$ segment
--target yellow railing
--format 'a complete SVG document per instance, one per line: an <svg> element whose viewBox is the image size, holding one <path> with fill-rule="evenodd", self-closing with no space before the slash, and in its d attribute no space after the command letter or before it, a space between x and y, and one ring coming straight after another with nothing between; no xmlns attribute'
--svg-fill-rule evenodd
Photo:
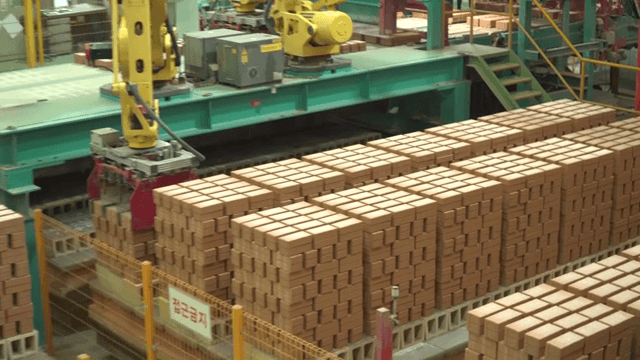
<svg viewBox="0 0 640 360"><path fill-rule="evenodd" d="M468 12L471 24L469 34L469 43L474 44L474 32L473 19L476 14L487 14L500 15L509 17L508 32L508 49L512 51L513 43L513 24L516 24L557 76L572 96L577 100L582 102L600 105L620 111L631 113L635 115L640 115L640 111L629 109L607 104L590 101L584 99L585 91L586 64L589 63L595 65L612 67L636 72L640 72L640 67L598 60L584 57L572 43L548 13L538 0L531 0L534 5L538 8L544 17L557 32L560 36L565 44L570 48L574 55L579 60L581 68L580 75L580 90L578 95L576 93L552 62L532 36L514 15L513 8L513 0L509 0L508 8L508 12L500 12L481 10L475 9L475 0L470 0L470 10L454 10L446 13L451 14L463 12Z"/></svg>

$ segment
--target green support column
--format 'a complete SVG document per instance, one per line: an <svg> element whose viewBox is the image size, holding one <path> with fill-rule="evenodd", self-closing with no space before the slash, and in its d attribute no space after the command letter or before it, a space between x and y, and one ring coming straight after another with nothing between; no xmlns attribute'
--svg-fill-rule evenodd
<svg viewBox="0 0 640 360"><path fill-rule="evenodd" d="M519 21L523 26L527 32L531 33L531 0L521 0L519 8ZM526 56L527 46L529 42L524 32L518 27L517 42L517 54L524 62L527 57Z"/></svg>
<svg viewBox="0 0 640 360"><path fill-rule="evenodd" d="M427 31L427 50L431 50L442 49L444 45L443 38L443 17L444 1L440 0L425 0L424 2L428 12L429 16Z"/></svg>
<svg viewBox="0 0 640 360"><path fill-rule="evenodd" d="M562 15L562 30L567 37L570 33L570 0L563 0L562 3L563 14ZM556 65L559 71L565 71L567 64L567 57L563 56L558 58ZM564 43L563 46L567 46Z"/></svg>
<svg viewBox="0 0 640 360"><path fill-rule="evenodd" d="M34 224L29 202L29 193L33 191L39 190L39 188L33 184L33 172L31 168L11 167L0 167L0 203L21 214L25 217L25 228L29 266L32 287L31 296L34 314L34 327L40 334L44 334L44 328L43 323L39 273ZM39 336L39 345L44 345L44 336Z"/></svg>
<svg viewBox="0 0 640 360"><path fill-rule="evenodd" d="M596 26L597 4L597 0L585 0L584 5L584 18L583 41L585 43L593 41L596 39ZM585 100L593 100L593 95L594 73L594 68L592 64L586 64L585 68L587 77L585 88ZM593 58L593 53L591 52L581 54L586 58Z"/></svg>
<svg viewBox="0 0 640 360"><path fill-rule="evenodd" d="M440 103L440 122L444 124L462 121L469 119L470 115L470 81L462 82L450 89L440 91L441 100Z"/></svg>

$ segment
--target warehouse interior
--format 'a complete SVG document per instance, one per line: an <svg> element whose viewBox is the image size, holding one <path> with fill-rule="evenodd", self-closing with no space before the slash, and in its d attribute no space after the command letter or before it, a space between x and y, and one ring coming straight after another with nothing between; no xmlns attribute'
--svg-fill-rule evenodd
<svg viewBox="0 0 640 360"><path fill-rule="evenodd" d="M35 359L162 360L628 360L640 358L640 128L639 65L640 3L633 0L213 0L0 0L0 360Z"/></svg>

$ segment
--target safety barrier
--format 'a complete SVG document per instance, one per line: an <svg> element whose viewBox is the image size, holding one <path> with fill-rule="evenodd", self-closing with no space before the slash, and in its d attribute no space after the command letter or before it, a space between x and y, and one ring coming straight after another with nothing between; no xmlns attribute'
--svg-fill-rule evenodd
<svg viewBox="0 0 640 360"><path fill-rule="evenodd" d="M338 356L328 352L233 306L228 302L216 298L193 286L151 266L149 262L141 262L107 245L69 227L37 210L36 225L41 253L41 270L50 299L45 306L45 317L50 307L52 322L47 326L68 334L78 334L87 329L96 331L99 344L121 357L172 359L263 359L302 360L306 359L339 360ZM173 320L172 311L190 320L209 322L210 334L198 332ZM62 252L56 250L58 243L68 244L69 238L81 245L73 251ZM206 309L198 309L190 304L182 303L176 292L205 305ZM50 343L53 331L47 331L45 336ZM211 312L208 319L201 316L207 311Z"/></svg>

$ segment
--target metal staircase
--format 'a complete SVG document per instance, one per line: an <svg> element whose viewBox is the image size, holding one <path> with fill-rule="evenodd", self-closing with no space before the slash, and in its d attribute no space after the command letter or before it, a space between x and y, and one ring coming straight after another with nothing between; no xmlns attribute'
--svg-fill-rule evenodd
<svg viewBox="0 0 640 360"><path fill-rule="evenodd" d="M551 100L551 98L545 91L519 57L511 50L506 50L492 54L478 55L470 55L467 66L474 68L507 111Z"/></svg>

